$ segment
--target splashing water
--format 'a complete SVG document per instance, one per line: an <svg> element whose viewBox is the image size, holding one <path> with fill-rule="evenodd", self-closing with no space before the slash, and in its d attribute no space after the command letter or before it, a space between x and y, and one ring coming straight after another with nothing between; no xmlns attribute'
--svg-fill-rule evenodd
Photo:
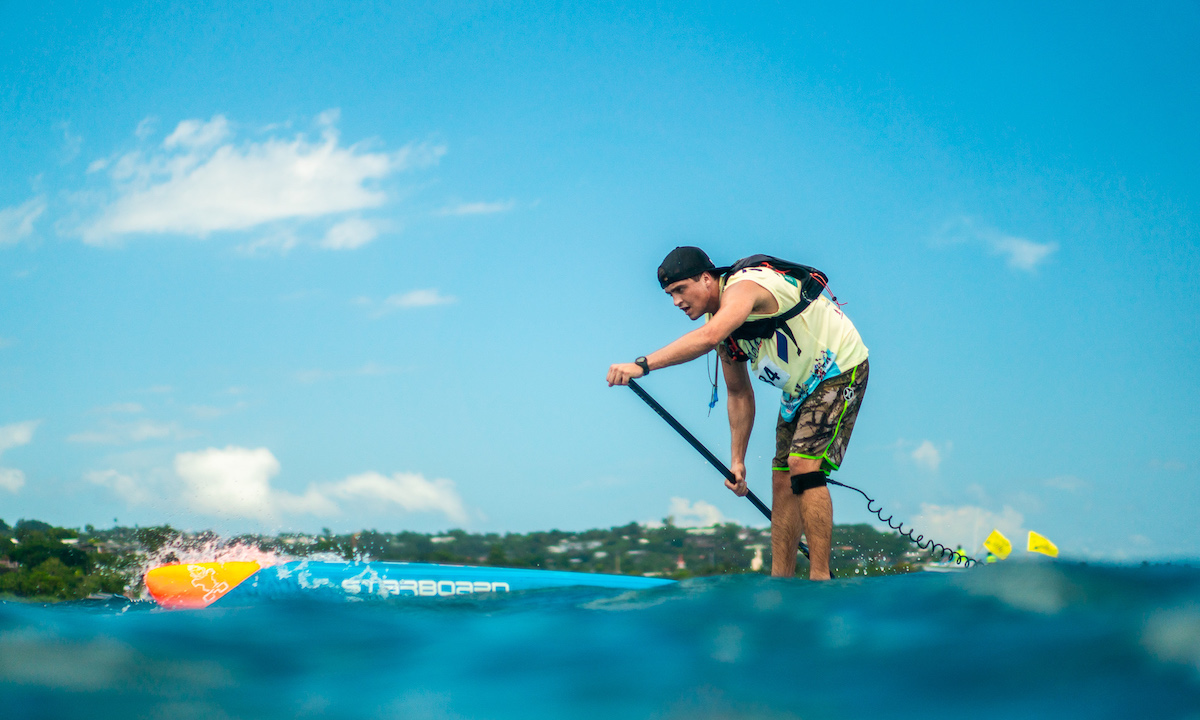
<svg viewBox="0 0 1200 720"><path fill-rule="evenodd" d="M212 562L255 561L264 568L286 563L299 558L290 554L262 548L253 543L239 538L228 539L208 533L192 536L176 535L154 550L140 554L136 565L131 570L126 594L144 600L151 600L142 582L144 574L155 567L170 564Z"/></svg>
<svg viewBox="0 0 1200 720"><path fill-rule="evenodd" d="M161 612L141 603L118 608L78 603L46 607L0 602L0 703L5 718L298 718L852 718L884 716L890 718L1200 718L1200 569L1176 566L1102 567L1052 563L1006 563L953 574L928 573L816 583L748 575L706 578L634 593L584 589L335 604L303 600L191 611Z"/></svg>

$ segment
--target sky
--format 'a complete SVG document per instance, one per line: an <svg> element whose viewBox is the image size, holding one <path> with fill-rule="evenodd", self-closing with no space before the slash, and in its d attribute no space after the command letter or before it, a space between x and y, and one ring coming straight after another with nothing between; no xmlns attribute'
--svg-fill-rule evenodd
<svg viewBox="0 0 1200 720"><path fill-rule="evenodd" d="M0 519L36 518L64 526L159 525L230 532L575 530L673 518L678 525L765 521L628 389L606 387L607 365L649 353L694 327L658 288L654 268L676 244L700 245L720 264L764 252L821 268L870 350L872 377L839 479L859 487L921 534L973 548L996 526L1020 544L1027 529L1054 539L1065 556L1123 561L1200 557L1200 418L1198 393L1200 220L1200 10L1194 2L823 6L814 4L441 2L431 3L0 3L0 388ZM642 385L722 458L730 452L723 402L709 415L705 361L655 372ZM778 390L757 386L757 423L748 458L750 488L768 498ZM836 522L873 521L858 495L833 488Z"/></svg>

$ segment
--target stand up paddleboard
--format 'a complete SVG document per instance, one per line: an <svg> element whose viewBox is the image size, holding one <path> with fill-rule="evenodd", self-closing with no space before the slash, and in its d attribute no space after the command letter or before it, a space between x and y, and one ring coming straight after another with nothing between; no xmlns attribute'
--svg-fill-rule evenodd
<svg viewBox="0 0 1200 720"><path fill-rule="evenodd" d="M631 576L508 568L386 562L323 562L301 560L263 568L256 562L192 563L160 566L150 570L144 578L149 593L162 607L176 609L204 608L217 603L223 605L246 604L261 600L297 598L349 601L407 596L428 597L503 593L547 588L588 587L627 590L639 590L671 584L673 580Z"/></svg>

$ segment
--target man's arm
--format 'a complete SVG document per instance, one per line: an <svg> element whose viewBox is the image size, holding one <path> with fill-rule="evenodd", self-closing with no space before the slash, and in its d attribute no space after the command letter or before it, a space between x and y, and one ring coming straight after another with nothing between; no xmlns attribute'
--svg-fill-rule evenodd
<svg viewBox="0 0 1200 720"><path fill-rule="evenodd" d="M718 351L727 389L727 406L731 435L731 470L738 482L734 483L726 482L726 486L739 496L746 496L748 489L746 482L745 457L755 417L755 402L753 389L746 363L734 361L724 347L720 346Z"/></svg>
<svg viewBox="0 0 1200 720"><path fill-rule="evenodd" d="M654 370L688 362L709 352L745 321L757 306L776 302L768 290L753 282L740 282L727 289L721 299L721 306L711 319L701 327L684 335L663 348L646 356L649 369ZM627 385L629 379L641 377L644 373L635 363L619 363L611 366L607 378L609 385Z"/></svg>

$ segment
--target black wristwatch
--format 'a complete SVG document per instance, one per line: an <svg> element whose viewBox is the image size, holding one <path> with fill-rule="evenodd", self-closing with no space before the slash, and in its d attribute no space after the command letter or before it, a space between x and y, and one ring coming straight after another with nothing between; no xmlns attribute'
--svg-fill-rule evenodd
<svg viewBox="0 0 1200 720"><path fill-rule="evenodd" d="M650 370L646 356L640 356L634 360L634 363L640 367L643 371L643 376L648 375Z"/></svg>

